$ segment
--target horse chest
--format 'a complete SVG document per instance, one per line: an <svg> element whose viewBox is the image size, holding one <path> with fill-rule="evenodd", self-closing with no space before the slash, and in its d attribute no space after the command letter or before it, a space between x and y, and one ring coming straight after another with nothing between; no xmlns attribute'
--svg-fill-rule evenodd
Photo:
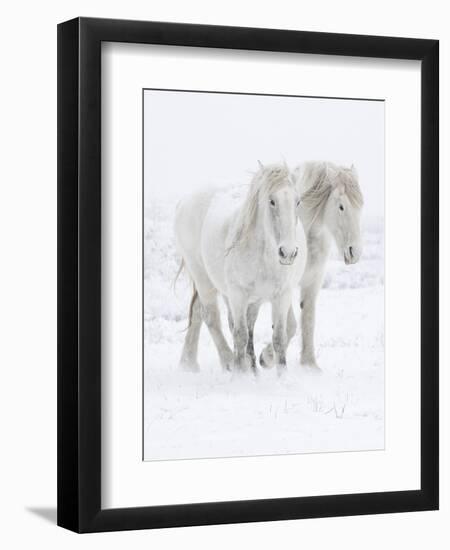
<svg viewBox="0 0 450 550"><path fill-rule="evenodd" d="M286 270L286 267L280 265L280 269L274 269L268 270L263 267L265 266L259 266L259 269L255 272L253 280L250 282L251 286L251 295L256 299L263 299L270 300L280 294L290 283L290 272Z"/></svg>

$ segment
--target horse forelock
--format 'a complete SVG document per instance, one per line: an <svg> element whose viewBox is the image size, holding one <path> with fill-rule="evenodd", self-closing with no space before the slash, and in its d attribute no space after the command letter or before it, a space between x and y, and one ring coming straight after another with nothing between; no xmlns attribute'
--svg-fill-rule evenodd
<svg viewBox="0 0 450 550"><path fill-rule="evenodd" d="M267 166L263 166L255 173L250 187L253 188L253 195L248 197L251 200L258 200L262 195L267 196L281 189L286 186L292 186L294 189L294 183L292 179L290 171L286 164L275 164Z"/></svg>

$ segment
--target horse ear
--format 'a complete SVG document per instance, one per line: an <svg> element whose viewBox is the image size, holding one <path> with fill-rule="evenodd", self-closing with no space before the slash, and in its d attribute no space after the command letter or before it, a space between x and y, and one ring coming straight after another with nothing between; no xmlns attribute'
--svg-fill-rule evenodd
<svg viewBox="0 0 450 550"><path fill-rule="evenodd" d="M357 171L353 163L350 168L351 172L356 176L357 176Z"/></svg>
<svg viewBox="0 0 450 550"><path fill-rule="evenodd" d="M260 169L263 169L264 167L261 161L259 160L257 160L258 164Z"/></svg>

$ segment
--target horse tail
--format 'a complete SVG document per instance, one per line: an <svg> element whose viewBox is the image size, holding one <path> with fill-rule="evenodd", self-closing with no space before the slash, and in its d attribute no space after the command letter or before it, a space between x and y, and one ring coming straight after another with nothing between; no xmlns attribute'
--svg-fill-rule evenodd
<svg viewBox="0 0 450 550"><path fill-rule="evenodd" d="M195 303L198 298L198 293L194 283L193 286L193 291L189 307L188 321L188 325L186 330L190 328L192 321L193 311Z"/></svg>
<svg viewBox="0 0 450 550"><path fill-rule="evenodd" d="M180 275L184 268L184 260L182 259L178 270L173 281L172 286L172 288L175 292L176 283Z"/></svg>
<svg viewBox="0 0 450 550"><path fill-rule="evenodd" d="M193 289L189 307L188 318L188 326L182 331L188 330L192 323L193 312L195 303L198 298L198 292L193 281ZM185 267L184 259L181 260L180 266L177 272L172 285L174 292L175 290L176 283L181 273Z"/></svg>

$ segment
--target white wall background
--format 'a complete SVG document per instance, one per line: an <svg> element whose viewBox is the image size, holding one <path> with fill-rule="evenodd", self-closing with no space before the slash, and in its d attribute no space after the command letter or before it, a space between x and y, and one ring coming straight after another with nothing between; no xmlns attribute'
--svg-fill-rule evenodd
<svg viewBox="0 0 450 550"><path fill-rule="evenodd" d="M7 548L27 548L45 544L46 548L120 548L126 545L133 548L239 548L250 545L260 548L300 547L344 549L386 549L398 541L409 550L431 545L438 549L448 547L450 512L450 404L449 383L450 342L447 335L450 328L450 286L444 283L450 279L450 192L448 187L450 135L450 26L445 1L432 0L428 2L380 0L373 6L359 0L322 0L306 3L285 0L252 2L241 0L213 2L206 0L154 0L150 2L106 0L68 0L64 2L18 2L3 9L3 23L1 36L2 70L0 113L2 145L0 219L1 252L0 317L2 336L0 350L2 381L0 388L1 450L0 467L0 543ZM441 40L441 252L441 365L441 510L437 512L282 522L248 525L221 526L85 536L78 536L54 527L56 496L56 23L79 15L267 27L368 34L436 38Z"/></svg>

